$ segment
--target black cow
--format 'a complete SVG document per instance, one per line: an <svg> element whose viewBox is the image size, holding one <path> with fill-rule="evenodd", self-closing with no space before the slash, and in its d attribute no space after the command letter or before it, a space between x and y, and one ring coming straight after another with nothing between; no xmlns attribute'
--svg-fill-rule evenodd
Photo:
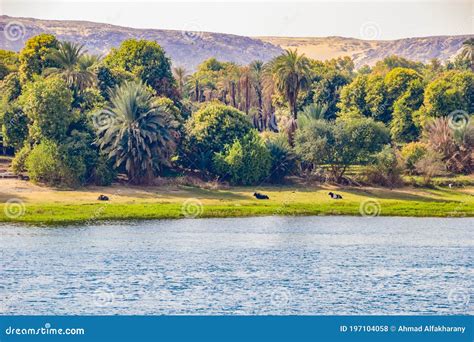
<svg viewBox="0 0 474 342"><path fill-rule="evenodd" d="M254 196L258 199L269 199L269 197L267 195L256 192L252 195Z"/></svg>
<svg viewBox="0 0 474 342"><path fill-rule="evenodd" d="M333 199L342 199L342 196L338 194L332 193L334 192L329 192L328 195Z"/></svg>
<svg viewBox="0 0 474 342"><path fill-rule="evenodd" d="M101 201L108 201L109 199L109 197L105 195L101 195L103 194L99 195L98 200Z"/></svg>

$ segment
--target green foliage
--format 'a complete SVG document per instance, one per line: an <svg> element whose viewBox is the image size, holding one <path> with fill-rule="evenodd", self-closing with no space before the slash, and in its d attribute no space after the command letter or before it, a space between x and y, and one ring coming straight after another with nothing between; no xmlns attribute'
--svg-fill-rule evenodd
<svg viewBox="0 0 474 342"><path fill-rule="evenodd" d="M102 186L107 186L112 184L117 175L117 171L114 169L113 164L108 160L106 156L100 155L96 163L92 172L91 180L95 185Z"/></svg>
<svg viewBox="0 0 474 342"><path fill-rule="evenodd" d="M231 145L236 139L238 140L248 133L252 128L251 124L245 114L232 107L216 103L209 103L191 116L186 123L186 140L184 144L184 150L183 163L192 168L203 170L210 170L211 166L211 160L214 153L222 151L225 145Z"/></svg>
<svg viewBox="0 0 474 342"><path fill-rule="evenodd" d="M20 99L23 109L32 122L32 127L30 133L31 137L36 141L40 140L44 138L54 140L59 142L63 140L66 135L69 126L75 118L71 109L72 98L72 94L62 79L54 78L48 78L46 79L40 79L27 85Z"/></svg>
<svg viewBox="0 0 474 342"><path fill-rule="evenodd" d="M279 133L276 137L266 140L266 145L271 157L271 163L269 180L273 183L279 183L283 181L285 176L290 175L296 168L296 157L284 136Z"/></svg>
<svg viewBox="0 0 474 342"><path fill-rule="evenodd" d="M366 164L369 160L369 156L374 153L379 151L383 146L389 142L389 137L388 132L382 123L377 123L370 119L365 118L363 119L351 119L334 122L316 121L311 125L297 132L296 137L295 151L300 155L303 161L316 165L329 165L331 174L336 182L341 182L348 166L356 164Z"/></svg>
<svg viewBox="0 0 474 342"><path fill-rule="evenodd" d="M121 70L131 73L140 79L155 90L158 95L164 96L175 99L176 95L175 82L172 73L170 60L165 54L164 50L156 42L141 40L130 39L123 41L119 48L111 51L104 61L105 65L113 69L115 68Z"/></svg>
<svg viewBox="0 0 474 342"><path fill-rule="evenodd" d="M10 105L12 106L7 107L5 112L3 114L2 131L3 137L3 141L6 146L12 147L16 150L20 150L28 136L28 119L20 107L15 105Z"/></svg>
<svg viewBox="0 0 474 342"><path fill-rule="evenodd" d="M415 173L416 167L416 163L426 154L428 150L426 144L422 142L412 142L403 146L401 150L401 156L404 162L405 168L410 174Z"/></svg>
<svg viewBox="0 0 474 342"><path fill-rule="evenodd" d="M125 82L117 88L111 97L110 104L101 115L107 115L110 120L107 124L99 128L98 135L98 141L101 151L114 162L116 167L122 167L127 173L130 183L147 183L166 166L170 166L170 160L175 150L176 142L175 128L177 124L171 119L171 114L166 112L166 108L162 106L157 106L148 88L143 83Z"/></svg>
<svg viewBox="0 0 474 342"><path fill-rule="evenodd" d="M11 73L3 79L0 83L0 95L5 103L10 103L17 99L20 95L22 90L18 73L14 72L16 73Z"/></svg>
<svg viewBox="0 0 474 342"><path fill-rule="evenodd" d="M239 140L235 140L232 145L227 145L224 151L215 154L214 161L216 173L224 179L228 178L232 184L250 185L257 184L267 178L269 174L272 162L270 153L264 143L260 138L255 130L252 131Z"/></svg>
<svg viewBox="0 0 474 342"><path fill-rule="evenodd" d="M392 187L401 185L403 184L401 176L402 172L402 168L400 165L400 161L397 155L397 151L389 145L386 145L381 151L375 154L373 159L365 171L365 176L370 184Z"/></svg>
<svg viewBox="0 0 474 342"><path fill-rule="evenodd" d="M450 71L445 73L436 79L427 86L425 91L424 106L427 117L437 117L448 116L452 111L461 110L470 113L474 113L474 73L467 71Z"/></svg>
<svg viewBox="0 0 474 342"><path fill-rule="evenodd" d="M47 68L57 66L48 58L54 49L58 48L58 42L54 35L48 34L41 34L28 39L19 55L19 59L20 67L19 65L20 78L22 82L31 81L34 75L39 75Z"/></svg>
<svg viewBox="0 0 474 342"><path fill-rule="evenodd" d="M15 174L19 174L27 171L26 161L31 151L31 147L29 144L25 144L15 155L12 161L11 169Z"/></svg>
<svg viewBox="0 0 474 342"><path fill-rule="evenodd" d="M328 109L327 105L314 104L314 103L304 107L302 111L298 113L298 117L297 122L300 129L308 125L312 122L316 120L323 120L325 119L325 115Z"/></svg>
<svg viewBox="0 0 474 342"><path fill-rule="evenodd" d="M29 154L26 160L26 166L30 179L34 182L39 182L54 186L69 185L70 175L73 170L66 168L62 162L61 157L57 143L47 140L43 140L42 142L34 147Z"/></svg>

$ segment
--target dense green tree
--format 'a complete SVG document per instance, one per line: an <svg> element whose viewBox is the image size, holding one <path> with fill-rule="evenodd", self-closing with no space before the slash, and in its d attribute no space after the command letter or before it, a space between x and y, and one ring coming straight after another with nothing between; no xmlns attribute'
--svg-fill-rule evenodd
<svg viewBox="0 0 474 342"><path fill-rule="evenodd" d="M213 102L206 105L191 116L186 123L186 140L184 146L183 164L194 169L204 170L211 170L211 163L214 153L221 152L225 145L229 145L233 143L235 139L239 140L251 130L252 126L245 114L230 106L223 105L217 102Z"/></svg>
<svg viewBox="0 0 474 342"><path fill-rule="evenodd" d="M4 81L0 81L0 96L2 97L2 101L7 104L12 102L16 100L20 96L22 88L20 81L18 72L12 72L2 80Z"/></svg>
<svg viewBox="0 0 474 342"><path fill-rule="evenodd" d="M114 161L116 167L123 167L127 174L130 182L136 184L149 182L166 166L170 166L170 160L175 150L176 142L174 133L176 124L162 106L156 106L152 94L143 83L125 82L117 88L111 97L110 104L101 115L109 115L109 124L101 126L98 132L98 142L101 150L106 154L108 158Z"/></svg>
<svg viewBox="0 0 474 342"><path fill-rule="evenodd" d="M129 39L124 41L118 49L113 49L105 59L105 65L113 69L119 69L131 73L142 80L146 84L153 88L158 95L164 96L175 99L177 95L175 83L172 73L170 60L166 55L162 47L155 42L144 40Z"/></svg>
<svg viewBox="0 0 474 342"><path fill-rule="evenodd" d="M20 81L25 82L31 80L34 75L40 75L47 68L56 66L54 62L49 57L53 50L58 48L59 43L55 36L50 34L41 34L28 39L24 47L20 52L19 57L19 63Z"/></svg>
<svg viewBox="0 0 474 342"><path fill-rule="evenodd" d="M236 139L231 145L227 145L224 151L215 154L214 161L216 173L223 179L229 179L232 184L248 185L257 184L266 179L269 175L271 164L271 156L264 142L254 129L240 139Z"/></svg>
<svg viewBox="0 0 474 342"><path fill-rule="evenodd" d="M389 135L388 131L382 123L376 123L373 119L363 118L332 122L319 120L315 121L310 125L298 131L296 135L295 148L296 152L301 156L302 160L313 165L329 165L329 170L334 180L339 183L343 180L346 170L351 165L368 163L370 155L381 150L382 147L389 142Z"/></svg>
<svg viewBox="0 0 474 342"><path fill-rule="evenodd" d="M467 71L448 71L432 82L426 87L424 97L424 109L428 117L438 117L447 116L454 111L464 111L469 114L474 113L474 73Z"/></svg>
<svg viewBox="0 0 474 342"><path fill-rule="evenodd" d="M471 69L474 73L474 38L470 38L464 42L463 43L462 51L460 56L468 61L469 61Z"/></svg>
<svg viewBox="0 0 474 342"><path fill-rule="evenodd" d="M3 117L2 128L3 142L5 146L12 147L17 151L23 146L24 142L27 138L28 134L28 119L22 110L18 105L11 105L6 108L5 113L2 113Z"/></svg>
<svg viewBox="0 0 474 342"><path fill-rule="evenodd" d="M33 123L30 129L30 136L34 141L42 140L43 138L61 142L65 137L68 130L69 126L74 120L74 114L71 107L72 99L72 93L68 88L62 79L52 77L45 79L40 79L28 84L20 98L20 102L24 111Z"/></svg>

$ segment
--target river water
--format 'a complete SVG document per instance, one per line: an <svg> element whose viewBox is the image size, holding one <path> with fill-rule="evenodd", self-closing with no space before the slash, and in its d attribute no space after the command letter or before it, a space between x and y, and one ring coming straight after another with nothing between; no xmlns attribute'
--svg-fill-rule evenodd
<svg viewBox="0 0 474 342"><path fill-rule="evenodd" d="M192 314L259 315L426 314L473 314L474 219L359 217L261 217L249 218L137 221L80 226L46 227L0 225L0 314L68 315L77 314L134 314L151 315Z"/></svg>

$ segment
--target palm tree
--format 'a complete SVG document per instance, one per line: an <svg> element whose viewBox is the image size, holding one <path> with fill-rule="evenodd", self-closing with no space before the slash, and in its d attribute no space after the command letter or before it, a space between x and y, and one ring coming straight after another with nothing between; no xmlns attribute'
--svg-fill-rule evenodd
<svg viewBox="0 0 474 342"><path fill-rule="evenodd" d="M275 58L270 65L271 70L275 83L276 88L285 98L288 102L291 116L288 129L288 137L291 145L293 142L293 136L297 126L297 101L300 90L306 86L310 72L310 61L302 54L298 54L297 49L293 50L286 50L285 53Z"/></svg>
<svg viewBox="0 0 474 342"><path fill-rule="evenodd" d="M89 69L98 61L100 57L87 55L82 45L71 42L60 42L58 49L54 50L49 57L57 66L57 67L45 69L45 75L58 75L63 78L70 88L75 88L82 90L94 84L95 77L94 73Z"/></svg>
<svg viewBox="0 0 474 342"><path fill-rule="evenodd" d="M310 64L308 59L302 54L298 54L297 49L293 50L286 50L285 53L275 58L271 63L271 68L277 89L285 98L289 103L290 111L294 120L297 120L297 100L299 92L307 83L310 71Z"/></svg>
<svg viewBox="0 0 474 342"><path fill-rule="evenodd" d="M465 58L469 60L470 62L471 68L474 73L474 38L471 38L463 42L462 46L463 46L461 54L462 58Z"/></svg>
<svg viewBox="0 0 474 342"><path fill-rule="evenodd" d="M256 121L258 126L259 130L263 130L265 127L263 117L263 92L264 88L263 84L264 74L264 63L258 60L250 63L250 82L255 92L256 97L257 101L258 117L253 121Z"/></svg>
<svg viewBox="0 0 474 342"><path fill-rule="evenodd" d="M173 68L173 73L178 85L178 91L181 97L182 96L184 95L184 87L186 83L188 77L186 69L182 67L177 67Z"/></svg>
<svg viewBox="0 0 474 342"><path fill-rule="evenodd" d="M318 120L325 120L325 113L327 112L328 106L315 103L303 107L303 111L299 113L297 121L299 129L308 126L312 122Z"/></svg>
<svg viewBox="0 0 474 342"><path fill-rule="evenodd" d="M170 165L170 159L176 147L176 123L169 118L173 117L164 108L157 105L151 93L142 82L125 82L111 93L110 105L99 115L108 116L100 121L108 123L99 128L97 141L100 148L114 162L116 167L124 167L130 182L135 184L146 183L152 180L155 175L165 166Z"/></svg>

